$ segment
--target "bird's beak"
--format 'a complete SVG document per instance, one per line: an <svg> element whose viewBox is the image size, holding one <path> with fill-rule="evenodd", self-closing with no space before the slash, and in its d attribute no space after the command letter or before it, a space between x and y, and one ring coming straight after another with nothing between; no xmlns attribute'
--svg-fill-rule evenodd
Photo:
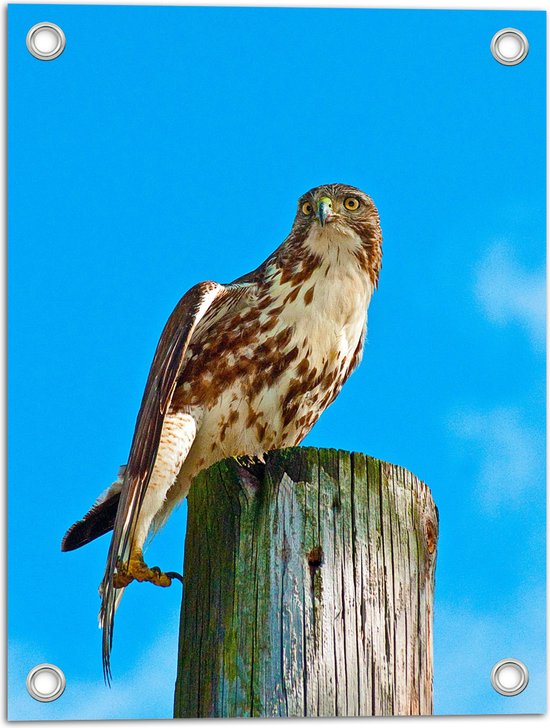
<svg viewBox="0 0 550 728"><path fill-rule="evenodd" d="M325 196L320 199L318 203L317 211L316 215L321 225L324 226L331 218L333 214L332 209L332 200L328 197Z"/></svg>

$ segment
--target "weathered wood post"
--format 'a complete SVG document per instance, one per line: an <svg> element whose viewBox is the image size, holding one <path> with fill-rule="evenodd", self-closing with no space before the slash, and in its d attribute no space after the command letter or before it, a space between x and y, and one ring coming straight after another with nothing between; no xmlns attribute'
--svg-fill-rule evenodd
<svg viewBox="0 0 550 728"><path fill-rule="evenodd" d="M181 619L179 657L175 699L175 717L316 716L415 715L432 713L432 616L438 516L428 487L406 470L357 453L309 448L292 448L267 454L265 465L254 461L223 460L199 475L191 488L185 556L185 588Z"/></svg>

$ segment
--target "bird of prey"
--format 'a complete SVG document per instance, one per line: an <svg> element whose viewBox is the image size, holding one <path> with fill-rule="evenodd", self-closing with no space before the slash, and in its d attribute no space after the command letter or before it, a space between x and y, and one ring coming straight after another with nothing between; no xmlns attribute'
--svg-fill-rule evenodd
<svg viewBox="0 0 550 728"><path fill-rule="evenodd" d="M75 549L113 529L105 573L100 589L101 598L100 623L103 629L103 665L107 681L110 677L110 658L115 610L123 591L133 580L167 587L176 574L147 566L142 553L148 537L162 526L176 505L185 498L195 475L216 461L231 456L261 456L267 451L299 444L361 361L366 331L367 310L381 270L382 238L378 212L371 198L357 188L342 184L329 184L314 188L300 198L292 229L282 244L254 271L224 285L209 281L197 284L184 295L169 318L155 352L138 416L127 465L85 516L68 530L61 547L65 551Z"/></svg>

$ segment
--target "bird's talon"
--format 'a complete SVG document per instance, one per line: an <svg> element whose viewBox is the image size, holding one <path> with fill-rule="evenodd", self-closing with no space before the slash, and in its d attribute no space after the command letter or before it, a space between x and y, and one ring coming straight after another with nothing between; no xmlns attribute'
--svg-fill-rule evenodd
<svg viewBox="0 0 550 728"><path fill-rule="evenodd" d="M113 585L115 589L122 589L128 586L134 578L126 571L121 569L113 575Z"/></svg>
<svg viewBox="0 0 550 728"><path fill-rule="evenodd" d="M128 564L119 564L116 572L113 577L113 586L118 589L127 587L133 580L140 582L148 582L161 587L167 587L171 585L172 575L163 573L159 566L147 567L141 556L131 558Z"/></svg>
<svg viewBox="0 0 550 728"><path fill-rule="evenodd" d="M176 572L166 572L166 576L170 578L171 579L175 579L179 581L183 584L184 584L184 580L183 576Z"/></svg>

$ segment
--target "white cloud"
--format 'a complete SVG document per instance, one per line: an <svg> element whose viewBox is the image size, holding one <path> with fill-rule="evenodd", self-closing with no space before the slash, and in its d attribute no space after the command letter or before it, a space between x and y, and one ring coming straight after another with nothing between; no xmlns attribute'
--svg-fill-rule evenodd
<svg viewBox="0 0 550 728"><path fill-rule="evenodd" d="M73 680L67 675L67 687L63 696L53 703L42 704L33 700L26 691L25 682L28 665L44 662L35 646L11 643L9 647L9 720L92 720L158 718L172 718L177 655L178 616L174 614L168 622L165 632L143 652L140 661L126 674L117 674L110 689L100 681Z"/></svg>
<svg viewBox="0 0 550 728"><path fill-rule="evenodd" d="M478 468L476 490L482 506L486 512L495 516L502 507L520 507L523 503L527 492L540 482L540 473L544 472L544 437L542 433L524 423L518 409L503 407L499 407L485 412L468 410L457 413L450 419L450 428L455 435L470 442L477 456Z"/></svg>
<svg viewBox="0 0 550 728"><path fill-rule="evenodd" d="M502 242L493 246L479 264L476 274L475 295L485 314L489 320L500 326L515 323L523 327L534 345L538 348L544 347L545 337L546 305L546 280L544 267L531 271L526 269L517 261L511 248Z"/></svg>

